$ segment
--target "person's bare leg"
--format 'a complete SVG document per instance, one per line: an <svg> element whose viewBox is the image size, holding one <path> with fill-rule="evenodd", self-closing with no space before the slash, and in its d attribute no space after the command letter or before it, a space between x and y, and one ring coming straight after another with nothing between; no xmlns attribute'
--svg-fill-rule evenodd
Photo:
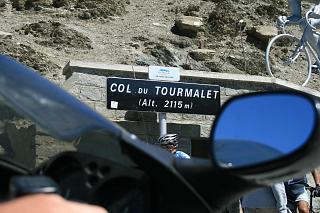
<svg viewBox="0 0 320 213"><path fill-rule="evenodd" d="M309 206L308 202L304 201L299 201L297 207L299 213L309 213Z"/></svg>

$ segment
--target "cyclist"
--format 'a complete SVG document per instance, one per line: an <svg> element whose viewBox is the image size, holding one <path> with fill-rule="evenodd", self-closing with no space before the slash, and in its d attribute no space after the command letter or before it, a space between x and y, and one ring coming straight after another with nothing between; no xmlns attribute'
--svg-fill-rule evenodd
<svg viewBox="0 0 320 213"><path fill-rule="evenodd" d="M289 7L292 14L292 15L288 17L286 16L279 16L277 20L277 26L281 27L282 26L286 23L294 23L300 20L301 18L301 0L288 0ZM317 53L318 57L320 57L320 38L319 34L315 33L314 33L313 29L309 28L308 28L305 33L305 37L308 42L311 46ZM309 11L313 11L312 12L309 17L310 17L309 23L310 22L312 26L318 29L320 28L320 3L318 3L318 4L312 7ZM305 21L301 23L301 27L305 27L306 23ZM313 68L317 68L317 64L314 64Z"/></svg>
<svg viewBox="0 0 320 213"><path fill-rule="evenodd" d="M187 154L181 151L177 151L178 143L179 143L178 140L179 139L177 134L166 134L160 137L159 137L158 141L161 147L165 149L171 153L174 154L175 157L185 159L190 159L190 156Z"/></svg>
<svg viewBox="0 0 320 213"><path fill-rule="evenodd" d="M302 18L301 13L301 0L288 0L288 4L292 15L288 17L286 16L279 16L277 20L278 25L280 26L286 23L293 23L298 21ZM320 17L320 3L318 3L318 4L312 7L311 8L310 10L312 13L310 17L311 18L315 19L319 19ZM320 21L318 20L311 20L311 23L313 23L315 27L319 28L320 26Z"/></svg>
<svg viewBox="0 0 320 213"><path fill-rule="evenodd" d="M288 200L288 205L290 209L294 209L297 208L299 213L309 213L309 197L308 193L306 189L307 181L307 177L305 176L301 178L294 178L287 181L285 183L286 192ZM316 185L315 193L315 197L320 195L320 177L319 173L315 170L311 172Z"/></svg>

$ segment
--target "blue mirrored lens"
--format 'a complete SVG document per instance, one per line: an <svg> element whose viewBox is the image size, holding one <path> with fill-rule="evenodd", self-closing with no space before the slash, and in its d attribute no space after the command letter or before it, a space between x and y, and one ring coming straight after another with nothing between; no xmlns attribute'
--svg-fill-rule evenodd
<svg viewBox="0 0 320 213"><path fill-rule="evenodd" d="M230 103L225 109L218 120L212 137L214 141L213 152L216 161L221 167L234 168L255 165L259 163L271 161L294 152L306 143L313 132L316 120L316 112L313 103L308 99L300 95L288 94L261 94L253 96L245 96Z"/></svg>

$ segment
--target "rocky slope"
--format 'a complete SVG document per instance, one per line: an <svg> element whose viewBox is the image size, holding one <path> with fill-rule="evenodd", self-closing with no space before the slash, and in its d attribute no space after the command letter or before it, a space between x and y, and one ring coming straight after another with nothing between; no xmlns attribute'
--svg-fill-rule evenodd
<svg viewBox="0 0 320 213"><path fill-rule="evenodd" d="M286 0L260 0L256 1L248 0L185 0L181 1L173 0L148 0L144 1L134 0L38 0L34 1L30 0L0 0L0 31L12 34L12 38L6 39L0 38L0 53L8 54L27 64L47 77L58 82L63 80L61 68L70 60L77 60L128 64L178 66L184 69L204 70L210 72L222 72L258 75L266 75L264 60L264 52L268 38L257 38L255 32L258 27L274 26L276 16L287 12ZM184 30L175 23L180 16L189 16L197 18L201 23L200 27ZM313 75L313 79L308 86L315 89L320 89L317 75ZM306 1L303 8L308 8L311 3Z"/></svg>

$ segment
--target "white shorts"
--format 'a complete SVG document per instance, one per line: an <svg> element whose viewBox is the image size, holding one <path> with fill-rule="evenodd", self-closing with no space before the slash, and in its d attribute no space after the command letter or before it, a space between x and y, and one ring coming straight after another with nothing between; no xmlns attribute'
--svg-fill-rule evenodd
<svg viewBox="0 0 320 213"><path fill-rule="evenodd" d="M301 201L305 201L309 203L309 195L307 190L306 189L305 187L303 191L303 192L297 196L295 202Z"/></svg>
<svg viewBox="0 0 320 213"><path fill-rule="evenodd" d="M304 184L294 184L286 187L286 192L288 201L287 205L290 209L294 209L296 206L297 202L302 201L309 203L309 195L307 189L306 189Z"/></svg>

